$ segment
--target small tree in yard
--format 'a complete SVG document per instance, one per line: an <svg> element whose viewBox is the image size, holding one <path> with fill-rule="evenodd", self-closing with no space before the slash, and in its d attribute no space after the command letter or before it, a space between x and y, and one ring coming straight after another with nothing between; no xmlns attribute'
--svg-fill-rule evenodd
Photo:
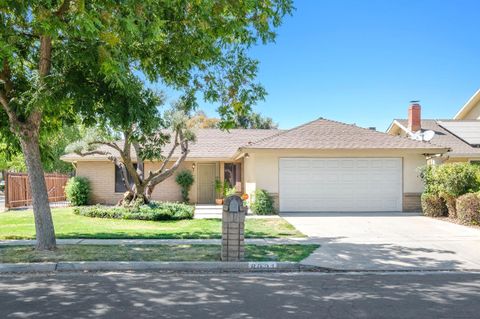
<svg viewBox="0 0 480 319"><path fill-rule="evenodd" d="M185 90L189 88L203 91L206 100L220 103L219 111L224 123L222 127L228 128L235 114L248 111L253 103L265 96L263 88L254 82L257 71L257 62L246 55L246 50L260 41L266 43L274 40L276 34L271 30L280 25L283 16L292 10L292 0L252 1L210 0L196 1L162 0L124 1L35 0L31 1L0 1L0 135L11 136L8 140L20 145L24 156L31 188L38 250L55 249L55 235L41 160L40 141L42 136L71 123L80 115L84 125L95 125L99 116L108 118L118 100L118 92L137 95L138 86L130 87L137 77L152 82L160 82L175 89ZM178 132L180 145L183 137Z"/></svg>
<svg viewBox="0 0 480 319"><path fill-rule="evenodd" d="M129 93L125 96L123 91L114 92L118 100L114 109L110 110L108 117L103 117L97 125L81 140L68 146L67 151L74 152L82 156L97 154L105 156L119 168L127 191L119 204L128 205L132 203L139 204L148 203L155 186L171 176L186 158L189 151L189 142L194 141L194 134L187 126L189 110L192 108L193 96L184 96L167 112L161 113L157 107L163 102L161 97L148 90L143 90L139 86L136 90L134 85L141 86L136 80L130 86L138 95ZM159 168L150 172L145 171L145 161L153 161L160 162ZM175 162L170 167L166 167L170 161Z"/></svg>
<svg viewBox="0 0 480 319"><path fill-rule="evenodd" d="M177 184L180 185L181 189L182 198L183 202L188 203L189 201L189 192L192 185L194 181L194 178L192 172L188 170L183 170L177 174L176 179Z"/></svg>

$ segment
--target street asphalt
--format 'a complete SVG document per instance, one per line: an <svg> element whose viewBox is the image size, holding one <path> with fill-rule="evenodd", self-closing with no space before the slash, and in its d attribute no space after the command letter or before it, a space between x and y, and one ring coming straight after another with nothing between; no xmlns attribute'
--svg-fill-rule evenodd
<svg viewBox="0 0 480 319"><path fill-rule="evenodd" d="M433 318L438 319L477 318L480 311L480 273L448 273L442 272L424 273L300 273L239 274L235 273L206 274L151 272L25 274L0 275L0 318L137 318L339 318L343 319L358 318Z"/></svg>

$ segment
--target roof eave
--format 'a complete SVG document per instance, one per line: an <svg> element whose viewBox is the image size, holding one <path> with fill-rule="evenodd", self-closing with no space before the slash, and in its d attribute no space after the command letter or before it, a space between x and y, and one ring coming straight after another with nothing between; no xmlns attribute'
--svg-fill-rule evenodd
<svg viewBox="0 0 480 319"><path fill-rule="evenodd" d="M381 148L382 147L376 148L289 148L285 148L277 147L273 148L265 147L243 147L238 150L244 152L259 150L281 150L312 151L316 151L314 150L321 151L373 151L377 150L394 151L414 151L417 153L427 153L432 154L445 153L450 152L451 148L441 147L410 148L404 147L406 148L385 148L387 147Z"/></svg>
<svg viewBox="0 0 480 319"><path fill-rule="evenodd" d="M474 94L464 105L457 113L453 118L455 120L462 120L466 114L466 113L470 112L473 107L480 101L480 89L474 93Z"/></svg>

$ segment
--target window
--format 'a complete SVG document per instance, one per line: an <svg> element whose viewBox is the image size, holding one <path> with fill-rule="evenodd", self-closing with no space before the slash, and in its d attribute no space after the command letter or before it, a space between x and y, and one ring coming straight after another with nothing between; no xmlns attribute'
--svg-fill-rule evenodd
<svg viewBox="0 0 480 319"><path fill-rule="evenodd" d="M114 165L115 169L115 192L118 193L123 193L127 190L124 183L122 175L121 170L117 165ZM130 175L129 174L130 186L134 185L133 184L133 181ZM137 168L137 164L134 164L135 169Z"/></svg>
<svg viewBox="0 0 480 319"><path fill-rule="evenodd" d="M235 187L238 193L242 191L241 178L241 164L239 163L225 163L224 166L224 181L229 184L230 187Z"/></svg>

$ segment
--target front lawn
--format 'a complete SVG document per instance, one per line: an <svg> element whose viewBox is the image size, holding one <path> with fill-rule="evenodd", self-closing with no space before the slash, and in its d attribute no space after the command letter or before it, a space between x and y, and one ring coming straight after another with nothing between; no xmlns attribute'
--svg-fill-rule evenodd
<svg viewBox="0 0 480 319"><path fill-rule="evenodd" d="M220 253L221 245L196 245L59 245L57 249L53 252L37 252L32 246L6 246L0 247L0 263L17 263L75 261L221 261ZM294 244L292 245L246 245L245 256L245 261L287 261L298 262L309 256L319 245L306 245Z"/></svg>
<svg viewBox="0 0 480 319"><path fill-rule="evenodd" d="M221 238L221 219L201 219L170 221L148 221L90 218L73 214L71 208L58 208L52 210L56 234L57 238L86 238L109 239L202 239ZM300 232L282 218L246 219L245 237L252 238L305 237ZM33 213L29 211L14 211L0 214L0 239L35 239L35 231Z"/></svg>

